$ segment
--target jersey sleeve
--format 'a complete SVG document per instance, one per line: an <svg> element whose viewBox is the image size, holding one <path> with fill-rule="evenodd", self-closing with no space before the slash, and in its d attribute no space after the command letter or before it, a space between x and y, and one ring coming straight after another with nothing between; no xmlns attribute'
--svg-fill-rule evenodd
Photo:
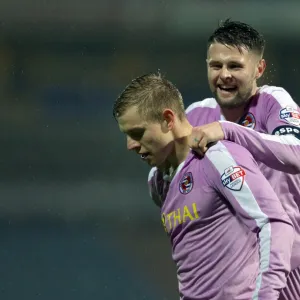
<svg viewBox="0 0 300 300"><path fill-rule="evenodd" d="M278 87L273 87L269 93L266 93L267 95L266 99L264 99L266 103L266 111L263 115L265 116L263 120L266 130L269 134L273 134L277 128L282 126L286 126L286 125L295 127L300 128L300 108L285 89Z"/></svg>
<svg viewBox="0 0 300 300"><path fill-rule="evenodd" d="M274 169L285 172L295 174L300 173L300 127L289 125L279 125L267 134L256 132L255 130L227 121L220 121L224 134L224 139L227 140L232 141L248 149L257 161L263 162L266 165Z"/></svg>
<svg viewBox="0 0 300 300"><path fill-rule="evenodd" d="M245 225L253 232L257 232L259 245L260 268L255 291L255 299L264 300L274 300L278 298L281 289L285 287L287 275L290 271L290 261L294 235L292 223L284 210L277 196L266 179L262 174L252 156L244 147L225 141L218 143L209 150L206 155L209 162L207 175L209 181L214 189L228 200L236 214Z"/></svg>

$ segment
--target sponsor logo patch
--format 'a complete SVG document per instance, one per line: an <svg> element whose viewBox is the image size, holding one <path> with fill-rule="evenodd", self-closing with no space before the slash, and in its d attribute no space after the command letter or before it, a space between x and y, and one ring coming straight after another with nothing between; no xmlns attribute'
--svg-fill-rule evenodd
<svg viewBox="0 0 300 300"><path fill-rule="evenodd" d="M300 129L299 127L284 125L285 126L280 126L274 129L272 133L272 135L293 135L300 140Z"/></svg>
<svg viewBox="0 0 300 300"><path fill-rule="evenodd" d="M246 174L244 170L241 167L237 166L233 167L233 166L228 167L230 168L225 169L225 170L221 177L222 182L223 186L231 190L235 191L239 191L241 190L244 183L244 179Z"/></svg>
<svg viewBox="0 0 300 300"><path fill-rule="evenodd" d="M191 172L187 172L189 173L185 173L180 181L179 185L179 189L182 194L187 194L192 191L193 185L193 177Z"/></svg>
<svg viewBox="0 0 300 300"><path fill-rule="evenodd" d="M291 107L287 107L281 110L279 115L281 120L283 120L292 125L296 126L300 126L300 112L295 109Z"/></svg>

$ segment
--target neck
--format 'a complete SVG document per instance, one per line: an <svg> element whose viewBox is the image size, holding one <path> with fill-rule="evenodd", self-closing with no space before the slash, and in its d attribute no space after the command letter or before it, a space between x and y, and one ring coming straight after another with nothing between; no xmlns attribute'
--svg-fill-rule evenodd
<svg viewBox="0 0 300 300"><path fill-rule="evenodd" d="M189 122L186 120L179 124L178 123L178 128L174 128L174 145L173 150L170 156L168 157L166 165L166 169L169 170L171 169L176 170L179 165L183 162L184 162L187 156L190 151L190 148L188 144L188 139L190 135L192 132L192 127Z"/></svg>
<svg viewBox="0 0 300 300"><path fill-rule="evenodd" d="M237 108L222 108L222 113L224 117L227 121L234 122L238 122L238 121L242 116L244 114L245 106L247 105L242 106Z"/></svg>

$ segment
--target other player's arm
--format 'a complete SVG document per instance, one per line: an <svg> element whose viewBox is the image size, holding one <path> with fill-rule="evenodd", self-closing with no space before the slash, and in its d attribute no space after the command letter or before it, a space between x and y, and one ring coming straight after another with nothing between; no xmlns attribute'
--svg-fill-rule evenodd
<svg viewBox="0 0 300 300"><path fill-rule="evenodd" d="M265 99L265 105L263 114L264 118L260 120L265 129L268 134L263 134L231 122L221 121L194 128L190 140L190 147L198 153L203 155L207 150L207 144L224 139L229 140L241 145L249 150L256 160L260 161L272 168L289 173L300 173L300 109L291 97L288 92L283 89L278 87L273 89L269 95L269 99Z"/></svg>
<svg viewBox="0 0 300 300"><path fill-rule="evenodd" d="M290 261L294 235L292 223L284 210L277 196L267 180L262 174L250 153L244 147L227 142L221 142L207 151L206 155L209 161L206 171L212 186L230 202L237 215L250 230L258 233L258 237L260 256L260 272L257 279L256 294L259 300L273 300L278 299L280 290L286 286L286 278L290 270ZM233 150L223 145L233 145Z"/></svg>
<svg viewBox="0 0 300 300"><path fill-rule="evenodd" d="M220 121L221 126L224 133L224 139L232 141L248 149L256 160L260 161L272 168L292 174L300 173L300 127L289 125L288 124L282 125L277 124L278 126L271 130L274 126L269 125L270 134L259 133L252 129L247 128L237 124L225 121Z"/></svg>

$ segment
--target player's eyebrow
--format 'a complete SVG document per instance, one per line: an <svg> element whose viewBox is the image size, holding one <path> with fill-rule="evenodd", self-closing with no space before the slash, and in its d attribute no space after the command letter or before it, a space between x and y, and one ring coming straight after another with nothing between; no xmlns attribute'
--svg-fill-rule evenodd
<svg viewBox="0 0 300 300"><path fill-rule="evenodd" d="M137 133L145 130L144 129L143 127L133 127L135 128L130 128L126 130L123 130L123 133L128 134Z"/></svg>
<svg viewBox="0 0 300 300"><path fill-rule="evenodd" d="M223 64L221 61L217 60L208 60L208 63L210 66L213 65Z"/></svg>
<svg viewBox="0 0 300 300"><path fill-rule="evenodd" d="M241 65L244 64L240 61L236 59L232 59L228 61L227 64L230 63L228 64L232 63ZM222 62L218 60L208 60L208 63L211 64L222 64Z"/></svg>

